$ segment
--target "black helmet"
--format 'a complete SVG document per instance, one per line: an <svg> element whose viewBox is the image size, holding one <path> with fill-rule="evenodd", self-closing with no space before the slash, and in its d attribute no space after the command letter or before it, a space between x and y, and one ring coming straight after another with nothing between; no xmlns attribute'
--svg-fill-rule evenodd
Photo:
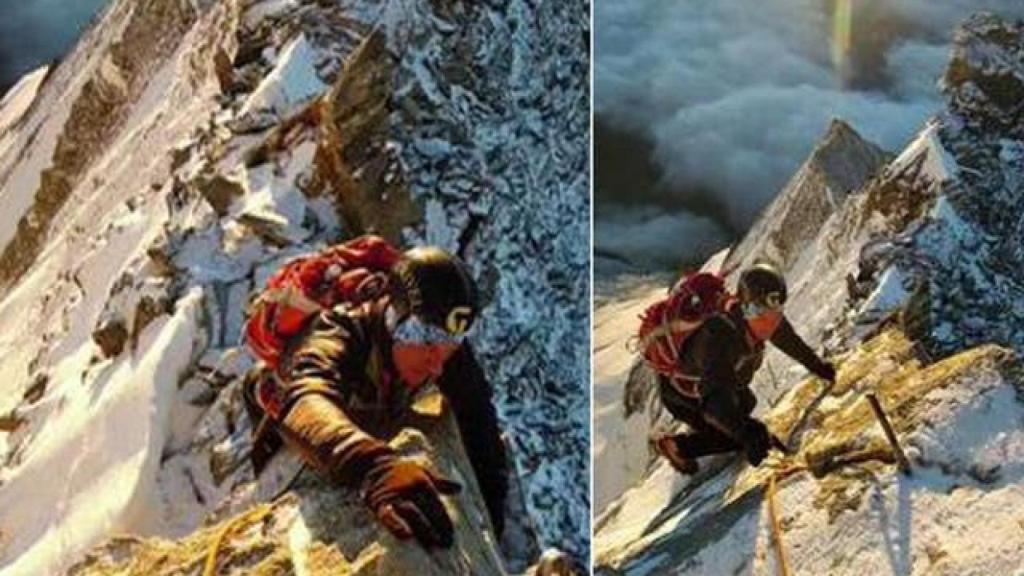
<svg viewBox="0 0 1024 576"><path fill-rule="evenodd" d="M393 269L392 293L397 307L404 313L413 314L425 322L442 328L451 335L462 335L468 330L477 316L479 303L477 287L466 265L457 257L437 247L423 246L407 251Z"/></svg>
<svg viewBox="0 0 1024 576"><path fill-rule="evenodd" d="M739 297L744 301L755 302L773 308L780 307L787 300L787 289L785 280L781 273L772 265L765 263L758 263L744 271L741 275L738 284Z"/></svg>

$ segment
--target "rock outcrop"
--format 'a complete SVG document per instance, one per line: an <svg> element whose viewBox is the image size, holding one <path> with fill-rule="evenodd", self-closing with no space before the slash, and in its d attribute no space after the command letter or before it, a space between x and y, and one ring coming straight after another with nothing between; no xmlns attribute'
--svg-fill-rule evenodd
<svg viewBox="0 0 1024 576"><path fill-rule="evenodd" d="M496 554L497 547L475 481L458 439L458 432L449 415L437 421L423 421L424 432L408 429L392 440L392 445L400 454L431 463L443 474L462 483L464 492L448 501L448 511L456 521L456 544L451 551L429 553L419 545L399 543L380 525L355 493L324 484L312 473L300 468L293 488L273 501L254 504L236 515L219 520L176 542L167 540L118 537L92 551L86 559L67 570L69 576L180 574L341 575L394 575L503 574L502 560Z"/></svg>

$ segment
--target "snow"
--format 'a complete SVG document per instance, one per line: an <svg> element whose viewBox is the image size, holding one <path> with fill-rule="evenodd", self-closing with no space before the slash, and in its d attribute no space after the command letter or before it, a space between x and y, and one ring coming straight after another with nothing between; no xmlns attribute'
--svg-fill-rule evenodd
<svg viewBox="0 0 1024 576"><path fill-rule="evenodd" d="M922 175L928 177L935 185L955 179L960 171L955 159L943 146L939 137L940 123L934 121L929 123L889 166L890 171L899 172L917 162L922 162Z"/></svg>
<svg viewBox="0 0 1024 576"><path fill-rule="evenodd" d="M293 9L299 6L297 0L263 0L248 8L245 14L244 21L244 26L249 29L254 29L263 21L277 17L288 11Z"/></svg>
<svg viewBox="0 0 1024 576"><path fill-rule="evenodd" d="M630 298L595 308L593 332L594 352L593 358L594 370L593 397L594 415L593 450L593 473L600 481L594 485L594 511L599 512L611 501L642 476L648 462L647 433L649 422L641 413L625 420L623 397L626 383L636 354L627 348L627 341L636 333L640 315L646 307L665 295L665 287L638 289Z"/></svg>
<svg viewBox="0 0 1024 576"><path fill-rule="evenodd" d="M861 314L882 314L890 311L902 305L910 296L904 286L905 282L905 275L896 267L889 267L881 276L875 289L866 299L861 308Z"/></svg>
<svg viewBox="0 0 1024 576"><path fill-rule="evenodd" d="M271 110L280 117L286 116L302 104L323 93L327 87L320 79L316 70L317 55L304 34L300 34L286 46L278 58L274 68L263 80L248 99L239 112L239 116Z"/></svg>
<svg viewBox="0 0 1024 576"><path fill-rule="evenodd" d="M0 103L0 135L6 136L7 131L22 118L25 113L36 99L38 92L50 70L48 66L43 66L22 77L4 96ZM0 143L0 153L2 153L2 145Z"/></svg>
<svg viewBox="0 0 1024 576"><path fill-rule="evenodd" d="M159 528L154 517L156 476L169 423L169 407L179 379L191 363L201 304L200 294L194 291L181 301L174 316L147 328L137 357L124 356L105 366L88 368L92 347L91 342L57 366L53 378L63 399L48 419L52 421L27 452L23 464L11 475L0 492L0 509L5 510L0 522L13 539L6 543L5 557L15 561L5 567L5 576L55 574L86 547L96 544L112 532L149 533ZM40 498L46 498L47 506L40 506Z"/></svg>

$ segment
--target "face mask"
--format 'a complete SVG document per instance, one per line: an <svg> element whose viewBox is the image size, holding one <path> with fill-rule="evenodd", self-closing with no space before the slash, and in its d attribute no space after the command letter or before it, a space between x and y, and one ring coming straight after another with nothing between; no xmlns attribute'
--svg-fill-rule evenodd
<svg viewBox="0 0 1024 576"><path fill-rule="evenodd" d="M782 311L767 309L760 314L752 317L746 317L746 322L750 331L758 340L765 341L769 340L782 321Z"/></svg>
<svg viewBox="0 0 1024 576"><path fill-rule="evenodd" d="M400 379L412 392L424 384L441 376L447 361L458 349L457 344L409 345L396 343L392 348L392 358Z"/></svg>

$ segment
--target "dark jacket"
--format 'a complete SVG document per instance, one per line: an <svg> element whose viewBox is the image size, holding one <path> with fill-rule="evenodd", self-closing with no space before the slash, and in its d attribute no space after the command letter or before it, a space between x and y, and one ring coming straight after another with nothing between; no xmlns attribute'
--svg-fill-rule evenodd
<svg viewBox="0 0 1024 576"><path fill-rule="evenodd" d="M288 443L299 450L307 462L323 474L346 485L358 486L368 469L380 458L394 457L393 449L377 437L396 431L396 426L410 406L411 399L406 387L399 380L391 359L391 338L385 324L386 301L380 300L352 309L340 307L321 313L290 353L281 386L282 407L277 429ZM463 345L446 364L444 372L436 384L453 411L466 450L496 529L501 530L507 486L505 449L501 439L490 387L468 344Z"/></svg>
<svg viewBox="0 0 1024 576"><path fill-rule="evenodd" d="M696 390L706 420L730 436L736 437L745 424L753 407L749 385L763 361L765 345L750 334L738 305L705 321L699 329L687 339L678 358L684 373L693 375L697 381ZM823 375L827 366L810 347L798 336L788 319L784 318L770 339L772 344L813 373Z"/></svg>

